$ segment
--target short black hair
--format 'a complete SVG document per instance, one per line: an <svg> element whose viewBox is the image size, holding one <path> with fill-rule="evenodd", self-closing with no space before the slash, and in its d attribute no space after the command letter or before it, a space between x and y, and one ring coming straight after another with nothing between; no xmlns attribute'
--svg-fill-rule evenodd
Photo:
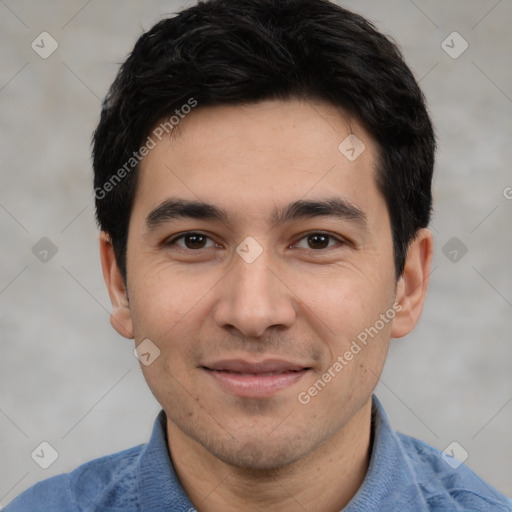
<svg viewBox="0 0 512 512"><path fill-rule="evenodd" d="M137 180L141 150L153 128L164 119L168 118L166 132L172 128L172 118L181 113L185 105L194 106L250 104L268 99L316 99L326 101L340 108L365 128L377 144L377 185L385 200L391 220L396 278L402 274L409 245L419 229L428 225L432 207L431 185L436 145L434 132L422 92L394 40L380 33L368 20L327 0L206 0L159 22L138 39L132 52L121 67L103 103L100 121L93 137L93 157L96 216L100 228L109 235L121 273L126 282L126 254L128 229Z"/></svg>

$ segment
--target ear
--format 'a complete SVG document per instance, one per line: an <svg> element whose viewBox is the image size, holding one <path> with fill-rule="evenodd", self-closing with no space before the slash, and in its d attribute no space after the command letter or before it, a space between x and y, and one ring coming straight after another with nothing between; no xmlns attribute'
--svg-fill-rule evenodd
<svg viewBox="0 0 512 512"><path fill-rule="evenodd" d="M433 239L431 231L425 228L419 230L414 240L410 243L407 254L404 270L397 283L396 298L396 302L401 305L401 309L397 311L393 322L391 334L392 338L400 338L411 332L416 325L422 312L429 280L431 264L433 255Z"/></svg>
<svg viewBox="0 0 512 512"><path fill-rule="evenodd" d="M108 234L102 231L99 236L100 252L103 275L108 291L112 305L112 311L110 317L111 324L116 331L124 337L130 339L134 338L133 327L130 308L127 293L121 273L117 264L112 243Z"/></svg>

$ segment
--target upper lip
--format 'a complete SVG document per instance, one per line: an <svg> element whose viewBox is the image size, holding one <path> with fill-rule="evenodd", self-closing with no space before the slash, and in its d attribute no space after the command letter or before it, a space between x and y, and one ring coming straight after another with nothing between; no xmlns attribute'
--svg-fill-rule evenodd
<svg viewBox="0 0 512 512"><path fill-rule="evenodd" d="M298 364L283 360L277 359L267 359L262 361L256 362L240 359L226 359L208 363L203 365L204 368L219 371L228 371L240 373L255 374L261 374L277 372L300 371L310 368L304 365Z"/></svg>

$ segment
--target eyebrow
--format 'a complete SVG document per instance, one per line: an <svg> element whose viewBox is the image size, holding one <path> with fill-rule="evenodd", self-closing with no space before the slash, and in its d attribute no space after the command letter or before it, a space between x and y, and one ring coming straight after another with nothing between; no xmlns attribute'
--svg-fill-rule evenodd
<svg viewBox="0 0 512 512"><path fill-rule="evenodd" d="M270 221L274 226L294 220L324 216L329 216L351 221L359 224L363 227L367 227L367 218L363 211L348 201L339 197L322 200L298 200L273 211L270 217ZM146 226L149 231L171 220L184 218L220 221L227 224L230 220L226 211L214 205L205 202L171 198L165 200L153 209L146 217Z"/></svg>

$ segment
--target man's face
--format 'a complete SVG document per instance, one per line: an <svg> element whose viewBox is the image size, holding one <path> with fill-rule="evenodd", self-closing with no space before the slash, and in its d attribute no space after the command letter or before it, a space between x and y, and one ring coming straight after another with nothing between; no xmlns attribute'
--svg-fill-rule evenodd
<svg viewBox="0 0 512 512"><path fill-rule="evenodd" d="M151 365L141 366L148 384L173 425L223 461L239 466L273 468L301 459L356 419L358 413L368 402L382 370L392 330L396 286L390 222L384 199L376 187L376 146L362 128L328 104L293 101L270 101L248 106L199 108L180 123L180 134L158 143L141 164L139 183L130 220L127 254L127 286L132 327L137 345L148 338L161 352ZM195 208L195 216L175 214L177 209L165 201L204 202L225 213L225 218L205 217L205 209ZM288 211L288 206L298 202L337 202L337 213L318 215L300 204ZM365 150L352 162L350 147L345 154L337 147L352 132L365 144ZM366 331L366 345L357 339Z"/></svg>

